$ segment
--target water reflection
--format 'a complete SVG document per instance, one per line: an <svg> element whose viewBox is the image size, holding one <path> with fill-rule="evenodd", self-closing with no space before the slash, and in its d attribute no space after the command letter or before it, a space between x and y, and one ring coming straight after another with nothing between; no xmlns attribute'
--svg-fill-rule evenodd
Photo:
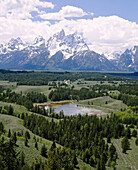
<svg viewBox="0 0 138 170"><path fill-rule="evenodd" d="M54 108L55 112L58 113L61 111L63 111L65 115L69 115L84 114L86 113L91 114L102 114L102 111L92 108L88 107L77 106L79 105L71 103L70 104L58 105L52 106L48 107L50 106L45 106L45 109L49 109L50 107Z"/></svg>

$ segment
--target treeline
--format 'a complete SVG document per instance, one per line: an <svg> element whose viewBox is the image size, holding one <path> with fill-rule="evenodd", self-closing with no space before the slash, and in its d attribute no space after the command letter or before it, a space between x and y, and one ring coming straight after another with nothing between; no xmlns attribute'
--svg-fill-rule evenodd
<svg viewBox="0 0 138 170"><path fill-rule="evenodd" d="M121 85L121 83L118 87L118 91L119 91L124 94L134 95L138 96L138 82L134 82L136 83L126 84Z"/></svg>
<svg viewBox="0 0 138 170"><path fill-rule="evenodd" d="M53 101L68 100L83 100L97 97L104 96L104 94L99 91L97 92L92 89L84 88L80 88L82 89L78 90L71 88L64 88L60 87L56 89L51 91L49 94L49 99L51 99Z"/></svg>
<svg viewBox="0 0 138 170"><path fill-rule="evenodd" d="M0 92L1 90L0 97L0 101L8 102L9 103L13 103L25 106L28 110L29 109L33 108L33 102L35 102L42 103L47 101L47 97L44 94L36 92L29 92L23 95L22 93L17 93L13 92L10 90L6 90L2 88L0 88L1 89Z"/></svg>
<svg viewBox="0 0 138 170"><path fill-rule="evenodd" d="M65 116L63 111L60 111L60 113L56 113L53 108L46 109L44 108L40 108L40 107L36 105L37 106L35 106L29 111L40 114L41 115L47 116L53 118L59 119L63 119Z"/></svg>
<svg viewBox="0 0 138 170"><path fill-rule="evenodd" d="M20 85L48 85L46 84L50 81L62 81L66 80L75 81L79 79L84 79L90 81L111 81L126 80L125 78L117 77L105 73L93 72L43 72L45 71L41 72L37 71L38 72L30 71L16 71L4 70L0 70L0 80L6 80L12 82L16 82Z"/></svg>
<svg viewBox="0 0 138 170"><path fill-rule="evenodd" d="M58 123L53 122L55 121L50 122L42 117L41 116L31 115L29 116L27 115L24 120L24 126L29 129L35 134L47 139L52 140L56 140L56 142L73 150L77 153L77 156L81 158L84 162L88 163L92 166L99 166L103 168L104 169L106 164L107 165L116 164L117 155L115 147L112 144L109 148L108 142L109 144L111 142L111 138L119 138L125 136L128 132L124 127L119 118L114 115L111 116L104 119L103 118L99 118L95 116L80 116L82 115L75 116L71 116L67 118L66 117L61 121ZM106 144L104 138L107 138L107 142Z"/></svg>
<svg viewBox="0 0 138 170"><path fill-rule="evenodd" d="M93 89L93 91L99 91L104 94L108 95L113 98L118 100L122 100L124 104L125 103L128 106L137 106L138 104L138 82L132 82L134 83L125 84L121 85L123 84L115 85L95 85L90 89ZM117 94L111 94L108 92L114 91L112 90L117 90L121 93Z"/></svg>
<svg viewBox="0 0 138 170"><path fill-rule="evenodd" d="M48 81L40 80L22 80L21 82L21 79L18 83L17 81L17 85L23 85L36 86L48 85Z"/></svg>

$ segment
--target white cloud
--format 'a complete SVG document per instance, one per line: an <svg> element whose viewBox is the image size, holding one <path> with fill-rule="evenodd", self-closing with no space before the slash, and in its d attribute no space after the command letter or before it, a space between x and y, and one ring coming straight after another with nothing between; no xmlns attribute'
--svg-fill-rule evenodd
<svg viewBox="0 0 138 170"><path fill-rule="evenodd" d="M30 18L32 17L30 13L33 11L35 11L39 12L39 7L45 8L49 8L53 9L54 7L54 5L50 2L43 2L39 0L0 0L0 17L5 17L14 18L18 19L16 18L25 19Z"/></svg>
<svg viewBox="0 0 138 170"><path fill-rule="evenodd" d="M64 18L77 17L82 17L86 15L93 15L93 13L89 13L89 14L83 11L83 9L77 7L71 6L65 6L58 12L52 13L48 13L40 14L40 16L42 19L57 20L63 20Z"/></svg>
<svg viewBox="0 0 138 170"><path fill-rule="evenodd" d="M83 17L85 15L91 15L85 12L80 8L69 6L62 7L62 9L57 13L48 13L47 15L45 11L39 11L39 7L42 7L41 10L44 8L54 8L54 5L51 3L38 0L0 0L0 43L9 41L9 39L19 37L26 41L31 41L38 35L42 35L46 40L56 32L61 31L59 30L64 29L67 34L77 32L83 35L90 48L95 51L102 53L107 51L111 52L112 51L123 49L130 47L134 45L138 45L138 25L135 23L124 19L117 16L101 17L90 19L84 19L68 20L67 18L79 17ZM53 19L60 20L52 24L48 21L32 21L30 12L37 11L41 17L53 20Z"/></svg>
<svg viewBox="0 0 138 170"><path fill-rule="evenodd" d="M91 49L101 53L107 51L113 51L128 48L134 45L138 45L138 26L136 23L129 21L126 20L117 16L111 16L107 17L100 17L92 19L87 19L71 20L65 20L61 21L56 24L51 26L51 27L55 27L60 28L61 26L65 29L67 33L71 32L75 32L82 33L87 42L91 48Z"/></svg>

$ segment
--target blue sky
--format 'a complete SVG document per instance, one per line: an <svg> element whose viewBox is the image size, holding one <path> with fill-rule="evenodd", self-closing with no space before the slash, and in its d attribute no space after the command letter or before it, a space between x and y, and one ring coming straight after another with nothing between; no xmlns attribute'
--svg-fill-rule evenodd
<svg viewBox="0 0 138 170"><path fill-rule="evenodd" d="M90 49L100 53L110 53L116 51L121 51L134 46L134 45L138 45L138 0L48 0L50 1L42 0L0 0L0 43L4 43L8 42L12 38L21 37L22 40L27 41L33 41L33 39L39 35L44 37L47 40L54 34L64 29L66 34L71 34L75 32L82 35L88 45Z"/></svg>
<svg viewBox="0 0 138 170"><path fill-rule="evenodd" d="M138 0L52 0L50 1L54 4L56 4L54 12L60 10L62 6L71 5L71 6L75 6L81 8L85 11L89 12L93 12L94 13L94 17L103 16L107 16L116 15L123 18L137 23L138 25ZM42 0L44 1L46 0Z"/></svg>

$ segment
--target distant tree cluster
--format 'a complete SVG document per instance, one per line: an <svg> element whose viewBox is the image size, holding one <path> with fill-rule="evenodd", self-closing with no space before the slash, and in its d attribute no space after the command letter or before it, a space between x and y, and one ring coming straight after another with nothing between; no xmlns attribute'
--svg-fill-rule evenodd
<svg viewBox="0 0 138 170"><path fill-rule="evenodd" d="M49 99L51 99L53 101L68 100L83 100L97 97L105 95L99 91L100 92L93 91L93 89L83 88L82 88L79 90L74 89L70 88L60 88L62 87L55 89L57 90L52 90L49 95Z"/></svg>
<svg viewBox="0 0 138 170"><path fill-rule="evenodd" d="M0 100L6 102L10 103L14 103L25 106L27 109L31 109L33 106L33 102L38 102L42 103L47 101L47 97L43 94L36 92L29 92L23 95L22 93L16 93L9 90L7 90L1 89L3 90L1 94L0 92Z"/></svg>
<svg viewBox="0 0 138 170"><path fill-rule="evenodd" d="M75 81L79 79L83 79L89 81L117 81L126 80L126 78L119 77L110 75L105 73L93 72L56 72L48 72L43 71L41 72L35 71L37 72L31 71L16 71L4 70L0 70L0 80L4 80L12 82L17 82L18 85L32 85L37 86L42 85L46 85L51 81L62 81L66 80Z"/></svg>

